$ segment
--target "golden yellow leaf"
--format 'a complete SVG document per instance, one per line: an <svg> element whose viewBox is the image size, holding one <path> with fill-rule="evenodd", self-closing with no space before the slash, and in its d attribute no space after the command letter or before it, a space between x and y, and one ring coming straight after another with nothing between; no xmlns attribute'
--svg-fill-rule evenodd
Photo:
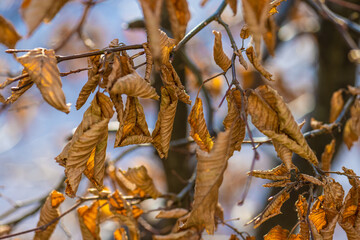
<svg viewBox="0 0 360 240"><path fill-rule="evenodd" d="M230 240L241 240L234 234L232 234L229 239Z"/></svg>
<svg viewBox="0 0 360 240"><path fill-rule="evenodd" d="M246 54L249 60L256 70L264 77L268 80L270 81L274 81L274 79L272 79L272 74L269 73L262 65L260 60L257 55L256 55L254 50L252 46L250 46L250 47L246 49ZM249 0L245 0L247 1Z"/></svg>
<svg viewBox="0 0 360 240"><path fill-rule="evenodd" d="M190 19L190 12L188 6L187 0L167 0L166 3L167 10L169 15L169 19L171 24L171 28L175 38L178 43L184 36L186 31L187 24Z"/></svg>
<svg viewBox="0 0 360 240"><path fill-rule="evenodd" d="M275 21L274 18L270 16L266 21L265 26L266 31L263 34L263 36L264 42L270 55L274 56L275 54L276 35L277 31L277 26Z"/></svg>
<svg viewBox="0 0 360 240"><path fill-rule="evenodd" d="M290 177L290 173L285 164L280 164L280 165L270 170L254 170L248 173L250 175L255 177L260 178L271 180L282 180L289 179Z"/></svg>
<svg viewBox="0 0 360 240"><path fill-rule="evenodd" d="M115 145L113 146L117 147L124 146L132 144L136 144L149 143L152 141L149 130L147 125L143 108L139 102L138 97L132 97L128 96L127 99L125 110L123 114L123 118L120 122L119 128L116 134Z"/></svg>
<svg viewBox="0 0 360 240"><path fill-rule="evenodd" d="M100 224L98 220L98 215L99 201L94 201L89 208L87 205L80 207L77 209L81 232L82 234L83 239L96 240L100 240L100 231L99 226Z"/></svg>
<svg viewBox="0 0 360 240"><path fill-rule="evenodd" d="M273 0L272 2L271 0L269 14L271 16L277 13L278 13L277 8L283 1L287 1L285 0Z"/></svg>
<svg viewBox="0 0 360 240"><path fill-rule="evenodd" d="M140 166L140 167L133 168L129 168L125 175L126 178L133 183L137 185L136 186L155 199L160 196L162 195L156 188L151 177L148 175L147 170L144 166Z"/></svg>
<svg viewBox="0 0 360 240"><path fill-rule="evenodd" d="M224 53L222 43L222 37L220 32L213 30L213 33L215 36L213 51L213 53L214 59L216 63L223 71L227 71L231 65L231 62L228 56Z"/></svg>
<svg viewBox="0 0 360 240"><path fill-rule="evenodd" d="M188 210L187 209L179 208L173 208L175 209L167 210L162 210L157 214L155 218L166 218L164 219L171 218L179 218L187 214L188 212Z"/></svg>
<svg viewBox="0 0 360 240"><path fill-rule="evenodd" d="M153 240L200 240L201 238L201 234L194 228L190 228L183 231L177 232L173 233L175 232L170 233L167 235L153 235Z"/></svg>
<svg viewBox="0 0 360 240"><path fill-rule="evenodd" d="M264 237L264 240L287 240L288 238L289 231L287 229L283 229L280 225L277 225L271 229Z"/></svg>
<svg viewBox="0 0 360 240"><path fill-rule="evenodd" d="M281 210L282 205L290 198L290 195L286 188L280 192L275 196L270 198L272 200L271 201L261 213L252 220L247 223L248 224L249 224L254 221L254 228L256 228L262 224L262 223L275 216L282 213Z"/></svg>
<svg viewBox="0 0 360 240"><path fill-rule="evenodd" d="M6 99L6 103L13 103L24 93L33 86L34 82L32 81L30 77L26 77L22 79L18 82L17 88L20 90L12 91L11 96ZM27 73L24 69L22 72L22 74L26 74Z"/></svg>
<svg viewBox="0 0 360 240"><path fill-rule="evenodd" d="M140 238L140 234L136 220L132 210L130 206L123 198L120 193L116 190L110 197L109 199L109 203L110 209L114 214L121 224L126 225L130 233L130 239L133 240L139 240ZM139 211L142 209L138 209Z"/></svg>
<svg viewBox="0 0 360 240"><path fill-rule="evenodd" d="M300 223L299 225L300 227L299 235L301 240L306 240L310 239L309 226L308 227L307 217L308 205L306 200L304 196L299 194L298 199L295 204L298 216L298 219Z"/></svg>
<svg viewBox="0 0 360 240"><path fill-rule="evenodd" d="M30 51L26 54L16 59L24 66L24 68L29 74L32 81L36 84L40 91L45 101L57 109L66 113L69 113L69 108L66 104L65 96L62 90L62 82L61 82L59 70L57 66L57 62L54 51L41 48L37 48Z"/></svg>
<svg viewBox="0 0 360 240"><path fill-rule="evenodd" d="M161 92L161 99L160 108L154 131L152 133L153 144L159 154L160 158L167 158L168 154L171 137L176 110L178 99L175 92L174 87L169 86L167 87L162 87Z"/></svg>
<svg viewBox="0 0 360 240"><path fill-rule="evenodd" d="M232 129L233 134L232 134L231 138L230 149L230 154L231 156L234 150L239 151L241 150L241 145L245 137L245 129L246 125L241 115L242 108L241 103L241 93L239 90L233 89L227 94L226 98L228 103L228 113L225 118L223 122L223 124L225 128L225 130ZM244 118L245 116L246 118L246 112L245 114Z"/></svg>
<svg viewBox="0 0 360 240"><path fill-rule="evenodd" d="M336 143L335 139L331 139L333 140L328 144L325 147L324 151L321 156L321 160L322 168L323 171L330 171L331 167L331 161L335 152L335 147ZM328 173L327 175L329 175Z"/></svg>
<svg viewBox="0 0 360 240"><path fill-rule="evenodd" d="M324 195L322 195L318 197L313 206L309 215L309 220L313 223L315 227L318 232L322 229L323 229L326 224L325 212L323 204L324 199Z"/></svg>
<svg viewBox="0 0 360 240"><path fill-rule="evenodd" d="M118 228L114 233L114 239L117 240L126 240L128 239L126 234L126 230L123 228Z"/></svg>
<svg viewBox="0 0 360 240"><path fill-rule="evenodd" d="M38 222L37 227L44 225L49 223L61 215L58 209L59 205L65 200L64 196L59 192L53 190L49 195L46 200L40 211L40 218ZM49 239L51 235L55 228L58 221L55 221L55 222L42 231L38 231L35 233L34 240L44 240Z"/></svg>
<svg viewBox="0 0 360 240"><path fill-rule="evenodd" d="M49 0L45 1L39 0L24 0L21 6L21 14L28 28L28 35L31 35L35 29L39 26L42 21L46 22L50 22L53 18L68 1L69 0Z"/></svg>
<svg viewBox="0 0 360 240"><path fill-rule="evenodd" d="M264 33L266 31L265 28L265 23L268 17L269 7L270 9L269 1L267 0L259 0L255 1L249 0L242 0L243 12L245 22L247 25L249 29L249 31L252 36L254 42L256 55L260 56L260 47L261 37Z"/></svg>
<svg viewBox="0 0 360 240"><path fill-rule="evenodd" d="M88 70L88 80L82 88L79 94L79 96L76 103L76 109L79 110L84 104L87 100L90 94L95 90L99 83L101 77L99 71L101 66L100 61L100 55L96 55L98 56L93 56L88 58L88 66L92 68Z"/></svg>
<svg viewBox="0 0 360 240"><path fill-rule="evenodd" d="M82 121L76 130L72 139L65 147L60 155L55 158L60 165L65 166L65 173L67 177L67 188L66 192L69 196L74 197L83 172L89 177L89 180L93 182L96 187L100 189L102 188L102 181L104 174L104 168L108 131L108 123L114 112L112 109L112 104L109 98L102 93L97 92L90 106L84 114Z"/></svg>
<svg viewBox="0 0 360 240"><path fill-rule="evenodd" d="M200 98L196 98L195 104L192 108L188 118L188 121L191 127L190 134L190 135L198 145L199 146L201 150L208 152L212 149L213 145L213 141L208 131L205 120L203 110L202 104L202 100Z"/></svg>
<svg viewBox="0 0 360 240"><path fill-rule="evenodd" d="M228 130L224 132L220 132L210 153L197 149L196 153L198 162L197 167L197 172L195 186L195 193L193 207L186 222L181 222L179 226L182 230L191 227L195 227L201 231L204 227L209 234L213 234L215 229L215 224L216 220L215 217L218 201L219 188L222 182L224 172L227 166L227 162L229 153L231 131Z"/></svg>
<svg viewBox="0 0 360 240"><path fill-rule="evenodd" d="M332 96L330 104L331 107L330 112L329 122L331 123L334 122L342 110L344 105L344 101L342 95L343 90L341 89L332 94Z"/></svg>
<svg viewBox="0 0 360 240"><path fill-rule="evenodd" d="M4 17L0 15L0 43L3 44L9 48L15 48L16 43L21 39L21 36L19 35L14 27L11 22L7 21Z"/></svg>

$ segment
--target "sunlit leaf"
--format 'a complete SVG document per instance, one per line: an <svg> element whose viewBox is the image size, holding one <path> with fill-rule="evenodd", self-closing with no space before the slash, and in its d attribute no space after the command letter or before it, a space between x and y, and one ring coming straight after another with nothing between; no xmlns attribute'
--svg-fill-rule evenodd
<svg viewBox="0 0 360 240"><path fill-rule="evenodd" d="M254 50L252 46L250 46L250 47L246 49L246 54L249 60L256 70L264 77L268 80L270 81L274 81L274 79L272 79L272 74L267 71L262 65L260 60L257 55L256 55ZM245 0L247 1L249 0Z"/></svg>
<svg viewBox="0 0 360 240"><path fill-rule="evenodd" d="M31 35L35 29L39 26L42 21L46 22L50 22L54 17L60 10L69 0L49 0L45 1L39 0L24 0L21 6L21 13L24 20L28 28L28 35Z"/></svg>
<svg viewBox="0 0 360 240"><path fill-rule="evenodd" d="M40 218L37 225L38 227L49 223L54 220L61 215L58 209L59 205L65 200L64 196L61 193L54 190L50 193L40 211ZM49 239L55 228L58 221L58 220L52 224L45 229L45 230L36 232L34 238L36 240L44 240Z"/></svg>
<svg viewBox="0 0 360 240"><path fill-rule="evenodd" d="M265 26L266 31L263 34L263 39L269 53L273 56L275 55L276 36L277 30L277 26L275 21L273 17L269 17L266 21Z"/></svg>
<svg viewBox="0 0 360 240"><path fill-rule="evenodd" d="M335 147L336 143L335 139L331 139L333 140L328 144L325 147L324 151L321 156L321 160L322 168L323 171L330 171L331 165L331 161L335 152Z"/></svg>
<svg viewBox="0 0 360 240"><path fill-rule="evenodd" d="M210 153L197 149L197 158L198 162L197 167L197 172L195 186L195 193L193 207L187 220L179 225L182 230L193 226L202 231L204 227L209 234L213 234L215 229L215 217L218 201L219 188L222 182L224 172L227 166L227 162L228 158L230 141L231 131L228 130L224 132L220 132Z"/></svg>
<svg viewBox="0 0 360 240"><path fill-rule="evenodd" d="M350 150L353 145L353 142L358 141L360 134L360 100L358 99L357 99L351 108L351 118L347 120L343 132L343 139L349 150Z"/></svg>
<svg viewBox="0 0 360 240"><path fill-rule="evenodd" d="M298 216L299 223L300 229L299 233L301 237L299 237L303 240L311 239L310 238L309 227L307 217L308 208L308 204L306 200L303 195L299 195L298 198L297 202L295 204Z"/></svg>
<svg viewBox="0 0 360 240"><path fill-rule="evenodd" d="M188 210L187 209L179 208L174 208L176 209L166 210L161 210L156 216L156 218L179 218L187 214L188 212Z"/></svg>
<svg viewBox="0 0 360 240"><path fill-rule="evenodd" d="M214 59L216 63L223 71L227 71L231 65L231 62L228 56L224 53L222 43L222 37L220 32L214 30L213 33L215 36L213 51L213 53Z"/></svg>
<svg viewBox="0 0 360 240"><path fill-rule="evenodd" d="M14 26L2 16L0 14L0 43L5 45L9 48L15 48L16 43L21 39L21 37L17 32Z"/></svg>
<svg viewBox="0 0 360 240"><path fill-rule="evenodd" d="M249 175L260 178L271 180L282 180L289 179L290 177L290 173L286 166L284 164L280 164L280 165L270 170L254 170L248 173Z"/></svg>
<svg viewBox="0 0 360 240"><path fill-rule="evenodd" d="M24 93L33 86L34 82L32 81L30 77L26 77L22 79L18 82L17 88L20 90L12 91L11 96L6 99L6 102L9 103L13 103ZM24 70L23 69L22 74L26 74L26 71Z"/></svg>
<svg viewBox="0 0 360 240"><path fill-rule="evenodd" d="M117 240L126 240L128 239L126 234L126 230L123 228L118 228L114 233L114 239Z"/></svg>
<svg viewBox="0 0 360 240"><path fill-rule="evenodd" d="M194 105L191 110L190 114L188 118L188 121L191 127L190 134L190 135L195 141L197 143L201 150L208 152L212 149L213 145L213 141L208 131L205 120L203 110L202 104L202 100L200 98L196 98L195 104Z"/></svg>
<svg viewBox="0 0 360 240"><path fill-rule="evenodd" d="M89 208L87 205L78 208L77 211L80 224L80 227L83 239L95 240L99 240L100 238L100 231L98 219L98 213L99 203L98 201L94 201Z"/></svg>
<svg viewBox="0 0 360 240"><path fill-rule="evenodd" d="M187 24L190 19L190 13L188 5L187 0L169 0L167 1L166 2L167 9L169 16L169 20L171 24L172 33L174 33L174 37L178 43L184 36L186 31Z"/></svg>
<svg viewBox="0 0 360 240"><path fill-rule="evenodd" d="M341 89L333 93L330 104L330 114L329 121L330 123L334 122L342 110L344 105L344 101L342 95L343 90Z"/></svg>
<svg viewBox="0 0 360 240"><path fill-rule="evenodd" d="M264 240L287 240L288 238L289 231L287 229L283 229L280 225L277 225L271 229L264 237Z"/></svg>
<svg viewBox="0 0 360 240"><path fill-rule="evenodd" d="M161 97L160 110L159 110L157 122L156 122L154 131L152 132L153 144L159 154L160 158L167 158L168 154L171 137L176 110L178 99L176 95L175 91L173 87L162 87L161 92Z"/></svg>

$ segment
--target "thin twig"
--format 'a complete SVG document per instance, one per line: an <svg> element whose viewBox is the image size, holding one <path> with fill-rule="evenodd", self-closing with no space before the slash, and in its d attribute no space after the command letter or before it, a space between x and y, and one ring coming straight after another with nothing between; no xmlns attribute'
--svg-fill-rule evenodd
<svg viewBox="0 0 360 240"><path fill-rule="evenodd" d="M84 71L89 70L92 68L90 67L85 67L87 68L82 68L75 70L71 70L68 72L60 73L60 77L61 76L63 77L71 74L78 73Z"/></svg>
<svg viewBox="0 0 360 240"><path fill-rule="evenodd" d="M332 2L338 5L346 8L351 9L355 11L359 11L360 13L360 5L350 2L342 0L328 0L326 1Z"/></svg>

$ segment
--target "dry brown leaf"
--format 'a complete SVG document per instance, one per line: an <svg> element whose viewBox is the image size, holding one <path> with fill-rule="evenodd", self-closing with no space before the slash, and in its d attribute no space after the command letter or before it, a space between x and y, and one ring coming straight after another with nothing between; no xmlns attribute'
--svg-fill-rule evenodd
<svg viewBox="0 0 360 240"><path fill-rule="evenodd" d="M233 89L227 94L226 98L228 103L228 113L225 118L223 122L223 124L225 128L225 130L232 129L233 134L232 134L231 138L230 149L230 154L231 156L234 151L234 150L239 151L241 150L241 145L245 137L245 129L246 125L242 117L241 116L242 112L241 99L241 93L239 90ZM245 116L246 118L246 112L245 114L244 118Z"/></svg>
<svg viewBox="0 0 360 240"><path fill-rule="evenodd" d="M186 230L174 233L171 233L167 235L153 235L153 240L200 240L201 238L201 236L195 228L189 228L191 229L186 229Z"/></svg>
<svg viewBox="0 0 360 240"><path fill-rule="evenodd" d="M149 98L157 100L159 99L159 97L156 92L155 88L154 88L144 79L135 71L133 71L133 72L129 74L119 78L117 80L114 84L111 89L111 93L114 94L120 94L118 95L125 94L134 97Z"/></svg>
<svg viewBox="0 0 360 240"><path fill-rule="evenodd" d="M264 237L264 240L287 240L288 238L289 231L287 229L283 229L280 225L277 225L271 229Z"/></svg>
<svg viewBox="0 0 360 240"><path fill-rule="evenodd" d="M126 240L128 239L126 234L126 230L123 228L118 228L114 233L114 239L117 240Z"/></svg>
<svg viewBox="0 0 360 240"><path fill-rule="evenodd" d="M13 103L24 93L33 86L34 82L32 81L30 77L26 77L22 79L18 82L17 88L20 90L12 91L11 96L6 99L6 103ZM26 74L26 71L24 70L23 69L22 74Z"/></svg>
<svg viewBox="0 0 360 240"><path fill-rule="evenodd" d="M158 118L156 122L154 131L152 133L153 144L159 154L160 158L167 158L168 154L173 126L176 110L178 99L175 92L174 87L169 86L167 87L162 87L161 92L161 98L160 109L158 114Z"/></svg>
<svg viewBox="0 0 360 240"><path fill-rule="evenodd" d="M69 113L69 108L66 104L65 96L62 90L62 84L54 50L49 50L41 48L37 48L30 51L26 54L16 59L24 66L24 68L29 74L32 81L36 84L40 91L45 101L57 109L66 113Z"/></svg>
<svg viewBox="0 0 360 240"><path fill-rule="evenodd" d="M330 178L328 178L326 183L324 187L324 207L326 211L327 219L330 220L336 215L337 215L341 208L343 203L344 193L344 191L341 184Z"/></svg>
<svg viewBox="0 0 360 240"><path fill-rule="evenodd" d="M142 106L137 98L128 96L124 113L123 114L123 118L121 122L120 120L120 125L116 135L115 143L114 147L118 147L123 146L134 144L150 143L152 140L146 121L144 111Z"/></svg>
<svg viewBox="0 0 360 240"><path fill-rule="evenodd" d="M190 20L190 13L188 5L187 0L168 0L167 2L166 0L166 5L169 16L169 18L171 25L172 32L176 41L177 42L178 42L184 37L186 30L187 25L189 20Z"/></svg>
<svg viewBox="0 0 360 240"><path fill-rule="evenodd" d="M328 144L325 147L324 151L321 156L321 160L322 168L323 171L330 171L331 167L331 163L333 156L334 152L335 154L335 149L336 143L335 139L331 139L333 140ZM328 172L327 175L329 175Z"/></svg>
<svg viewBox="0 0 360 240"><path fill-rule="evenodd" d="M326 224L327 224L325 214L324 205L323 207L324 196L322 195L318 197L318 198L313 205L313 206L309 215L309 219L311 223L312 222L318 233L321 229L323 229Z"/></svg>
<svg viewBox="0 0 360 240"><path fill-rule="evenodd" d="M93 56L88 58L88 67L92 67L88 71L88 80L82 88L79 94L79 96L76 103L76 109L79 110L84 104L87 100L91 93L94 92L100 81L101 76L99 72L101 66L100 61L100 57L98 54L97 56Z"/></svg>
<svg viewBox="0 0 360 240"><path fill-rule="evenodd" d="M162 195L157 189L154 184L152 178L148 175L147 170L144 166L140 166L140 167L133 168L129 168L125 174L124 174L126 178L147 194L151 196L151 197L155 199Z"/></svg>
<svg viewBox="0 0 360 240"><path fill-rule="evenodd" d="M188 210L187 209L179 208L173 208L175 209L167 210L162 210L157 214L155 218L166 218L164 219L171 218L179 218L187 214L188 212Z"/></svg>
<svg viewBox="0 0 360 240"><path fill-rule="evenodd" d="M254 228L256 228L262 224L262 223L275 216L282 213L281 210L282 205L290 198L290 195L287 188L284 188L283 190L273 197L269 198L271 201L261 213L253 219L246 224L249 224L254 221Z"/></svg>
<svg viewBox="0 0 360 240"><path fill-rule="evenodd" d="M331 107L330 112L329 122L331 123L335 121L339 115L342 110L344 105L344 101L342 95L343 90L341 89L332 94L332 96L330 104Z"/></svg>
<svg viewBox="0 0 360 240"><path fill-rule="evenodd" d="M55 158L60 165L65 166L65 173L67 177L67 187L66 191L67 195L74 197L79 183L81 179L81 174L84 172L89 179L97 188L102 189L102 181L104 174L104 164L105 160L108 130L108 123L114 112L112 108L112 104L109 98L105 95L98 92L95 96L90 106L84 114L82 121L76 130L72 139L65 147L60 155Z"/></svg>
<svg viewBox="0 0 360 240"><path fill-rule="evenodd" d="M315 119L312 117L310 121L311 128L315 130L315 129L319 129L322 128L324 123Z"/></svg>
<svg viewBox="0 0 360 240"><path fill-rule="evenodd" d="M130 233L130 239L133 240L139 240L140 238L140 234L136 220L132 210L130 206L123 198L120 193L116 190L110 197L108 202L109 202L110 209L114 214L121 224L126 225Z"/></svg>
<svg viewBox="0 0 360 240"><path fill-rule="evenodd" d="M226 0L227 4L229 5L232 10L234 14L234 16L236 15L237 11L237 0Z"/></svg>
<svg viewBox="0 0 360 240"><path fill-rule="evenodd" d="M316 178L312 176L305 174L301 173L300 172L299 177L302 181L306 181L312 183L316 185L322 186L325 185L323 182Z"/></svg>
<svg viewBox="0 0 360 240"><path fill-rule="evenodd" d="M290 178L290 173L287 167L283 163L278 166L270 170L254 170L250 172L247 173L250 175L259 178L271 180L285 180Z"/></svg>
<svg viewBox="0 0 360 240"><path fill-rule="evenodd" d="M53 18L68 1L69 0L49 0L45 1L39 0L24 0L21 6L21 14L28 28L28 35L31 35L35 29L39 26L42 21L46 22L50 22Z"/></svg>
<svg viewBox="0 0 360 240"><path fill-rule="evenodd" d="M7 21L4 17L0 15L0 43L3 44L9 48L15 48L16 43L21 39L21 37L17 32L15 28L12 24L11 22Z"/></svg>
<svg viewBox="0 0 360 240"><path fill-rule="evenodd" d="M292 163L292 155L293 155L292 151L288 149L288 148L276 141L273 141L273 145L276 151L278 156L282 161L285 165L288 170L290 171L294 165Z"/></svg>
<svg viewBox="0 0 360 240"><path fill-rule="evenodd" d="M215 35L213 51L213 56L216 63L224 72L228 70L231 65L231 61L227 55L225 53L223 49L222 43L222 39L221 32L220 32L213 30L213 34Z"/></svg>
<svg viewBox="0 0 360 240"><path fill-rule="evenodd" d="M270 188L273 187L286 187L288 183L292 182L288 179L283 179L285 180L281 180L277 181L264 184L261 186Z"/></svg>
<svg viewBox="0 0 360 240"><path fill-rule="evenodd" d="M270 16L266 21L265 26L266 31L263 34L263 36L264 42L270 55L274 56L275 54L276 36L277 30L277 26L275 21L273 17Z"/></svg>
<svg viewBox="0 0 360 240"><path fill-rule="evenodd" d="M195 193L192 211L190 212L189 216L185 222L180 223L180 228L183 229L195 227L201 231L204 227L209 234L213 234L216 226L215 222L216 222L215 216L218 202L218 198L219 188L222 182L224 172L227 166L227 162L229 153L231 131L228 130L224 132L220 132L210 153L197 149L197 158L198 162L197 167L197 172L195 186Z"/></svg>
<svg viewBox="0 0 360 240"><path fill-rule="evenodd" d="M299 230L300 238L302 240L309 240L310 238L309 226L308 223L307 218L308 204L304 196L303 195L299 195L297 202L295 204L298 216L299 223L300 227L300 232Z"/></svg>
<svg viewBox="0 0 360 240"><path fill-rule="evenodd" d="M249 36L249 29L247 25L244 25L241 30L240 35L241 38L243 39L247 39Z"/></svg>
<svg viewBox="0 0 360 240"><path fill-rule="evenodd" d="M210 152L213 146L213 141L208 131L205 120L203 110L202 104L202 100L200 98L196 98L195 104L192 108L188 118L188 121L191 127L190 134L190 135L198 145L202 151Z"/></svg>
<svg viewBox="0 0 360 240"><path fill-rule="evenodd" d="M145 52L146 58L146 67L144 79L148 82L150 83L150 79L152 70L152 67L154 62L150 48L148 43L144 43L143 46Z"/></svg>
<svg viewBox="0 0 360 240"><path fill-rule="evenodd" d="M360 87L355 87L348 85L348 91L353 95L360 95Z"/></svg>
<svg viewBox="0 0 360 240"><path fill-rule="evenodd" d="M283 1L287 1L285 0L273 0L272 2L271 0L269 14L271 17L274 14L278 13L277 8Z"/></svg>
<svg viewBox="0 0 360 240"><path fill-rule="evenodd" d="M272 74L269 73L262 65L260 60L255 53L255 52L252 46L250 46L250 47L246 49L246 54L249 60L256 70L264 77L268 80L270 81L274 81L274 79L272 79ZM249 0L245 0L247 1Z"/></svg>
<svg viewBox="0 0 360 240"><path fill-rule="evenodd" d="M350 110L351 114L351 118L347 120L347 121L344 128L343 135L343 139L349 150L350 150L353 145L353 142L357 141L360 135L360 99L357 99L354 103Z"/></svg>
<svg viewBox="0 0 360 240"><path fill-rule="evenodd" d="M99 226L98 217L99 201L94 201L89 208L87 205L80 207L77 209L81 232L83 239L92 240L100 240L100 230Z"/></svg>
<svg viewBox="0 0 360 240"><path fill-rule="evenodd" d="M259 0L255 1L249 0L242 0L243 11L245 23L246 23L252 36L254 42L256 55L260 57L260 49L261 37L265 32L265 24L268 17L268 13L270 9L269 1L267 0Z"/></svg>
<svg viewBox="0 0 360 240"><path fill-rule="evenodd" d="M54 190L50 193L40 211L40 218L38 222L37 227L47 224L54 220L56 218L60 216L60 213L58 209L59 205L65 200L65 197L61 193ZM55 221L54 223L49 226L43 231L38 231L35 233L34 240L44 240L49 239L55 228L58 221Z"/></svg>
<svg viewBox="0 0 360 240"><path fill-rule="evenodd" d="M242 54L242 50L239 49L237 52L234 53L238 56L239 60L239 62L244 68L246 70L248 69L248 65L243 55Z"/></svg>

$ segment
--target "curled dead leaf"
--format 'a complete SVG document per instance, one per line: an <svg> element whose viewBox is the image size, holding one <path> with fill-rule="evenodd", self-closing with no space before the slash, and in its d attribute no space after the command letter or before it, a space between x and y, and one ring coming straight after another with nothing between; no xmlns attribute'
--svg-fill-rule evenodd
<svg viewBox="0 0 360 240"><path fill-rule="evenodd" d="M330 114L329 121L331 123L335 121L342 110L344 105L344 101L342 96L343 90L341 89L339 90L334 92L331 99L330 106L331 106L330 110Z"/></svg>
<svg viewBox="0 0 360 240"><path fill-rule="evenodd" d="M187 0L168 0L167 2L166 0L166 5L169 16L172 32L174 33L174 37L178 43L184 36L186 31L187 24L190 19L190 13L188 5Z"/></svg>
<svg viewBox="0 0 360 240"><path fill-rule="evenodd" d="M98 217L99 201L94 201L89 208L87 205L80 207L77 209L81 232L83 239L96 240L100 240L100 231Z"/></svg>
<svg viewBox="0 0 360 240"><path fill-rule="evenodd" d="M187 214L188 212L188 210L187 209L179 208L174 208L176 209L166 210L161 210L156 216L156 218L166 218L164 219L171 218L179 218Z"/></svg>
<svg viewBox="0 0 360 240"><path fill-rule="evenodd" d="M17 32L15 28L12 24L11 22L7 21L4 17L0 15L0 43L3 44L9 48L15 48L16 43L21 39L21 37Z"/></svg>
<svg viewBox="0 0 360 240"><path fill-rule="evenodd" d="M231 65L231 62L229 58L224 52L222 44L221 33L217 31L214 30L213 33L215 36L213 51L213 53L214 59L216 63L223 71L227 71Z"/></svg>
<svg viewBox="0 0 360 240"><path fill-rule="evenodd" d="M256 55L254 50L252 46L250 46L250 47L246 49L246 54L249 60L256 70L264 77L268 80L270 81L274 81L274 79L272 79L272 74L269 73L262 65L260 60L257 55Z"/></svg>

